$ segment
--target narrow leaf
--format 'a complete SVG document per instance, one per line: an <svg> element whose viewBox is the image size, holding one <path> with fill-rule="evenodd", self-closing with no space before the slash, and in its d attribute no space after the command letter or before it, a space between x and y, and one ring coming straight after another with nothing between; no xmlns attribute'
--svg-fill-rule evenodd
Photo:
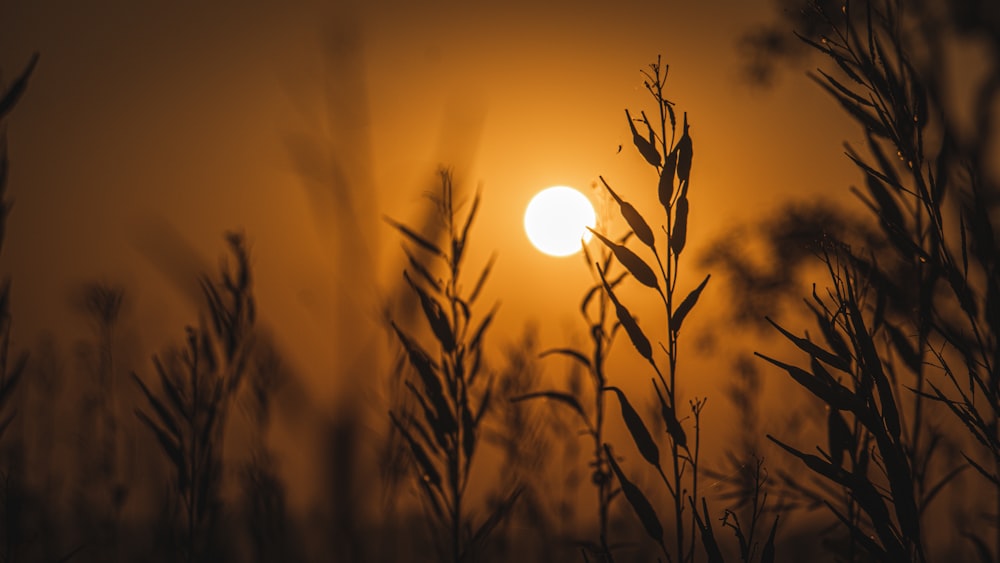
<svg viewBox="0 0 1000 563"><path fill-rule="evenodd" d="M663 540L663 529L652 505L639 488L626 478L611 452L609 447L605 443L604 448L612 469L621 485L621 489L627 500L640 520L648 535L654 540L662 544Z"/></svg>
<svg viewBox="0 0 1000 563"><path fill-rule="evenodd" d="M391 324L406 352L409 364L416 370L422 381L426 397L429 398L436 411L438 420L448 428L452 428L457 422L454 418L450 406L444 396L443 386L438 371L438 366L417 343L412 341L393 321Z"/></svg>
<svg viewBox="0 0 1000 563"><path fill-rule="evenodd" d="M675 255L680 255L686 244L687 227L689 210L689 206L688 199L686 195L686 188L676 202L673 229L671 233L670 246Z"/></svg>
<svg viewBox="0 0 1000 563"><path fill-rule="evenodd" d="M709 516L706 499L702 498L702 508L704 513L704 517L699 513L693 499L689 498L696 525L698 526L709 563L725 563L720 548L715 538L711 520Z"/></svg>
<svg viewBox="0 0 1000 563"><path fill-rule="evenodd" d="M865 107L873 107L872 102L863 98L848 88L842 85L841 83L821 69L817 69L826 81L830 85L838 91L844 96L848 98L858 105ZM823 83L821 79L815 75L809 74L809 77L823 86Z"/></svg>
<svg viewBox="0 0 1000 563"><path fill-rule="evenodd" d="M618 387L608 386L603 391L612 391L617 395L621 409L622 417L637 447L645 460L653 466L659 468L660 464L658 447L638 413L632 406L623 392Z"/></svg>
<svg viewBox="0 0 1000 563"><path fill-rule="evenodd" d="M659 289L657 277L652 268L636 254L625 246L613 242L593 229L588 227L588 229L604 243L607 247L611 249L618 261L622 263L633 277L642 284L653 289Z"/></svg>
<svg viewBox="0 0 1000 563"><path fill-rule="evenodd" d="M674 181L676 172L678 157L678 151L676 147L668 154L661 172L658 183L658 194L659 200L665 210L669 213L674 187Z"/></svg>
<svg viewBox="0 0 1000 563"><path fill-rule="evenodd" d="M687 115L685 111L683 119L683 132L681 137L677 144L678 153L677 172L678 179L682 182L688 182L692 165L693 153L693 147L691 138L689 134L689 125L687 121Z"/></svg>
<svg viewBox="0 0 1000 563"><path fill-rule="evenodd" d="M806 302L814 314L821 331L827 344L842 361L842 365L849 366L853 358L849 348L844 338L836 328L832 320L828 319L819 309L811 303ZM813 297L818 303L819 299L813 286Z"/></svg>
<svg viewBox="0 0 1000 563"><path fill-rule="evenodd" d="M401 422L390 412L390 417L393 423L403 436L408 444L413 455L422 473L419 478L440 490L441 477L438 471L424 449Z"/></svg>
<svg viewBox="0 0 1000 563"><path fill-rule="evenodd" d="M414 384L410 381L405 381L404 384L413 394L420 405L426 421L433 432L435 440L440 447L444 450L448 447L448 442L447 437L452 429L446 428L422 394L416 388Z"/></svg>
<svg viewBox="0 0 1000 563"><path fill-rule="evenodd" d="M454 350L456 345L455 338L448 318L441 304L431 296L404 271L403 276L406 281L418 296L424 315L428 322L435 336L445 351L450 352Z"/></svg>
<svg viewBox="0 0 1000 563"><path fill-rule="evenodd" d="M825 379L821 379L796 366L784 363L754 351L755 355L776 366L785 370L795 381L828 404L835 408L853 411L856 405L855 396L846 388L838 384L832 386Z"/></svg>
<svg viewBox="0 0 1000 563"><path fill-rule="evenodd" d="M769 534L768 539L761 553L761 563L774 563L775 559L775 539L776 531L780 517L780 514L776 516Z"/></svg>
<svg viewBox="0 0 1000 563"><path fill-rule="evenodd" d="M482 319L473 334L473 337L469 340L468 349L475 349L479 347L487 329L489 328L499 308L500 304L496 303Z"/></svg>
<svg viewBox="0 0 1000 563"><path fill-rule="evenodd" d="M463 249L466 245L469 232L480 205L481 199L481 190L477 189L474 196L469 212L464 225L462 228L459 241Z"/></svg>
<svg viewBox="0 0 1000 563"><path fill-rule="evenodd" d="M135 409L135 413L142 423L146 425L154 434L168 458L172 461L176 468L183 468L186 463L181 452L181 443L173 437L163 428L146 415L141 409Z"/></svg>
<svg viewBox="0 0 1000 563"><path fill-rule="evenodd" d="M633 137L633 142L640 153L650 165L659 167L661 159L660 154L652 144L638 132L634 122L628 110L626 109L626 115Z"/></svg>
<svg viewBox="0 0 1000 563"><path fill-rule="evenodd" d="M779 325L769 317L764 317L767 321L800 349L810 355L816 357L832 367L844 372L850 373L850 367L838 356L824 349L807 339L796 336Z"/></svg>
<svg viewBox="0 0 1000 563"><path fill-rule="evenodd" d="M633 205L619 197L603 178L599 176L601 182L619 205L621 213L638 239L651 248L654 248L655 242L653 231L645 220Z"/></svg>
<svg viewBox="0 0 1000 563"><path fill-rule="evenodd" d="M854 299L848 299L847 303L849 316L855 332L855 338L861 351L861 355L864 361L863 366L864 373L873 379L878 389L880 402L882 409L881 416L886 429L895 441L899 440L901 428L898 410L896 406L892 388L883 370L881 361L871 335L867 330L863 317ZM848 281L848 291L853 292L853 289Z"/></svg>
<svg viewBox="0 0 1000 563"><path fill-rule="evenodd" d="M673 313L669 322L670 328L673 332L678 333L684 320L691 310L696 304L701 293L707 284L711 276L710 274L690 293L689 293Z"/></svg>
<svg viewBox="0 0 1000 563"><path fill-rule="evenodd" d="M433 276L426 266L417 259L408 247L403 246L403 250L411 267L416 272L423 278L425 282L433 288L436 293L441 294L441 289L440 282Z"/></svg>
<svg viewBox="0 0 1000 563"><path fill-rule="evenodd" d="M419 246L432 253L440 257L445 258L444 252L435 244L418 234L408 227L388 217L382 217L387 223L399 231L407 238Z"/></svg>
<svg viewBox="0 0 1000 563"><path fill-rule="evenodd" d="M499 523L509 516L518 498L523 491L523 488L518 487L502 501L486 520L484 521L473 535L468 550L481 548L484 543L489 537ZM475 560L475 557L465 557L469 552L465 552L459 557L459 561Z"/></svg>
<svg viewBox="0 0 1000 563"><path fill-rule="evenodd" d="M474 286L472 291L469 295L468 300L470 304L474 303L480 294L483 287L497 259L497 254L493 253L488 260Z"/></svg>
<svg viewBox="0 0 1000 563"><path fill-rule="evenodd" d="M36 51L32 56L25 68L3 95L2 99L0 99L0 120L9 113L20 99L27 87L28 81L36 66L39 59L39 55Z"/></svg>
<svg viewBox="0 0 1000 563"><path fill-rule="evenodd" d="M639 327L632 315L624 305L622 305L605 279L603 271L599 271L605 290L615 307L617 317L640 355L652 364L652 348L648 339Z"/></svg>
<svg viewBox="0 0 1000 563"><path fill-rule="evenodd" d="M139 377L133 372L131 375L138 385L143 394L155 412L160 421L170 432L179 441L181 434L178 425L174 418L162 403L151 391Z"/></svg>

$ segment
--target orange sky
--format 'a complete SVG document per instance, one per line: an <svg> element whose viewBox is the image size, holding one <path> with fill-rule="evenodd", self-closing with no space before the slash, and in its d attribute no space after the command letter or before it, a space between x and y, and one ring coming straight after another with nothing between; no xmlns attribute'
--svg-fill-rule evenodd
<svg viewBox="0 0 1000 563"><path fill-rule="evenodd" d="M752 219L786 199L807 199L819 194L847 203L854 172L842 153L842 141L858 141L857 131L801 72L791 72L771 91L752 90L740 81L736 39L752 24L768 21L769 2L661 2L510 2L487 9L468 2L366 2L355 8L306 1L32 2L0 1L0 66L9 78L37 49L42 57L27 94L9 121L11 171L9 191L16 201L4 246L3 269L14 274L16 332L21 343L30 346L43 326L75 339L85 332L82 322L66 323L70 287L96 277L125 283L132 297L131 322L140 329L145 358L195 319L180 290L157 269L173 251L165 234L174 231L188 241L209 267L223 250L222 231L243 227L253 244L260 311L318 397L333 397L345 369L375 350L377 299L400 278L398 240L379 216L416 222L437 164L452 165L468 187L483 185L484 211L474 231L472 265L480 264L494 248L500 256L486 296L504 301L491 338L495 346L516 340L526 321L540 323L542 347L566 345L578 329L576 307L589 279L579 256L555 260L532 250L521 228L521 213L534 192L558 183L586 190L599 174L642 209L657 210L654 179L632 148L623 109L649 107L638 71L661 54L670 66L670 97L689 114L695 149L689 258L728 227ZM301 177L306 156L323 171L336 161L355 189L353 215ZM706 291L704 319L724 296ZM682 287L702 279L691 265Z"/></svg>

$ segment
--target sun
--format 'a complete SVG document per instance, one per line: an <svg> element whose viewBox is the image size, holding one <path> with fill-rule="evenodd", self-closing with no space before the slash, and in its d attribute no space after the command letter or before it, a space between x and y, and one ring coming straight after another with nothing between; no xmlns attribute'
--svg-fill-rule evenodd
<svg viewBox="0 0 1000 563"><path fill-rule="evenodd" d="M576 189L564 186L555 186L543 190L534 196L528 205L524 217L524 224L527 237L537 249L546 254L559 257L573 254L581 249L581 238L584 243L590 240L591 234L587 227L596 227L596 215L590 200Z"/></svg>

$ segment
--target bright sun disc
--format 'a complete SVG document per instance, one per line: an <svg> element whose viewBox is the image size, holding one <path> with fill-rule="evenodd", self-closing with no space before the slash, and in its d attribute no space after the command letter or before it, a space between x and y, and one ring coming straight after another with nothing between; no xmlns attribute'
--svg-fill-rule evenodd
<svg viewBox="0 0 1000 563"><path fill-rule="evenodd" d="M541 252L554 256L567 256L573 254L581 249L581 239L585 242L590 240L591 234L587 227L596 227L596 215L593 207L588 198L573 188L562 186L555 186L543 190L534 196L527 207L524 218L525 230L530 241Z"/></svg>

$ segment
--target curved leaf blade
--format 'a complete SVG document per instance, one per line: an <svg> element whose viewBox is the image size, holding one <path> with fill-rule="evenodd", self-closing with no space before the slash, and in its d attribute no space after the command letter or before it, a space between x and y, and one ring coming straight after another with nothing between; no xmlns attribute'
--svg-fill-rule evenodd
<svg viewBox="0 0 1000 563"><path fill-rule="evenodd" d="M653 289L659 289L658 280L652 268L628 247L613 242L593 229L588 227L588 230L602 241L613 252L615 256L636 280L642 284Z"/></svg>
<svg viewBox="0 0 1000 563"><path fill-rule="evenodd" d="M653 466L660 468L659 450L650 433L638 413L630 403L622 390L616 387L608 386L603 391L612 391L617 395L620 405L622 417L637 447L645 460Z"/></svg>
<svg viewBox="0 0 1000 563"><path fill-rule="evenodd" d="M711 274L709 274L692 292L688 294L671 316L669 324L670 330L675 333L679 332L683 322L697 302L703 290L709 281Z"/></svg>
<svg viewBox="0 0 1000 563"><path fill-rule="evenodd" d="M648 535L654 540L662 544L663 540L663 528L652 505L639 488L626 478L611 452L609 447L605 443L604 448L612 469L620 483L621 489L627 500L640 520Z"/></svg>

